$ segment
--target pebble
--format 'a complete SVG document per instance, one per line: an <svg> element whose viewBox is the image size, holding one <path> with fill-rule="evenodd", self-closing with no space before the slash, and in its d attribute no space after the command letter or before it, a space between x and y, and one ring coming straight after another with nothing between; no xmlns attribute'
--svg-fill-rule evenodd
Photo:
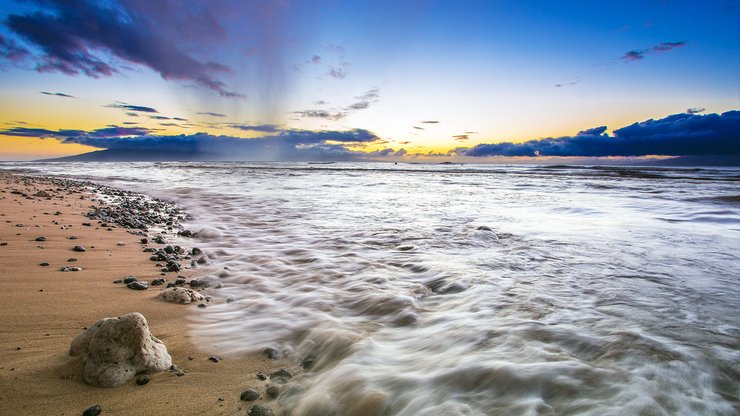
<svg viewBox="0 0 740 416"><path fill-rule="evenodd" d="M256 376L259 380L263 380L263 381L267 379L267 375L263 372L258 372L256 375Z"/></svg>
<svg viewBox="0 0 740 416"><path fill-rule="evenodd" d="M140 386L147 384L151 381L151 379L150 377L145 375L146 376L141 376L136 379L136 384Z"/></svg>
<svg viewBox="0 0 740 416"><path fill-rule="evenodd" d="M191 250L191 254L193 255L197 255L202 254L202 250L201 249L197 247L193 247Z"/></svg>
<svg viewBox="0 0 740 416"><path fill-rule="evenodd" d="M151 283L152 286L156 286L165 284L166 282L167 281L163 278L158 278L160 279L154 279Z"/></svg>
<svg viewBox="0 0 740 416"><path fill-rule="evenodd" d="M271 398L276 399L279 395L279 388L275 386L271 386L266 389L266 395Z"/></svg>
<svg viewBox="0 0 740 416"><path fill-rule="evenodd" d="M292 374L286 369L282 368L270 374L270 380L277 383L284 384L288 382L292 377Z"/></svg>
<svg viewBox="0 0 740 416"><path fill-rule="evenodd" d="M128 289L139 290L144 290L148 289L148 283L143 281L135 281L128 284L127 285Z"/></svg>
<svg viewBox="0 0 740 416"><path fill-rule="evenodd" d="M272 360L279 359L280 357L280 353L277 349L269 347L263 350L263 353L268 359Z"/></svg>
<svg viewBox="0 0 740 416"><path fill-rule="evenodd" d="M124 246L127 244L124 242L120 241L115 244L118 246Z"/></svg>
<svg viewBox="0 0 740 416"><path fill-rule="evenodd" d="M49 266L49 263L47 262L43 262L38 265L42 266Z"/></svg>
<svg viewBox="0 0 740 416"><path fill-rule="evenodd" d="M65 272L73 272L80 271L83 269L80 267L75 267L65 266L61 268L60 271Z"/></svg>
<svg viewBox="0 0 740 416"><path fill-rule="evenodd" d="M273 411L270 407L262 405L255 405L248 409L247 414L247 415L254 416L274 416L274 412Z"/></svg>
<svg viewBox="0 0 740 416"><path fill-rule="evenodd" d="M154 242L158 244L167 244L167 243L166 239L162 236L161 235L157 235L154 239Z"/></svg>
<svg viewBox="0 0 740 416"><path fill-rule="evenodd" d="M138 280L135 276L131 275L124 277L123 282L124 284L128 284L134 282Z"/></svg>
<svg viewBox="0 0 740 416"><path fill-rule="evenodd" d="M47 241L47 238L43 236L40 236L35 238L35 241L44 242L42 241Z"/></svg>
<svg viewBox="0 0 740 416"><path fill-rule="evenodd" d="M77 245L72 248L73 251L78 252L85 252L86 250L83 246Z"/></svg>
<svg viewBox="0 0 740 416"><path fill-rule="evenodd" d="M184 237L191 237L192 235L192 231L186 229L180 232L180 235Z"/></svg>
<svg viewBox="0 0 740 416"><path fill-rule="evenodd" d="M117 279L112 282L115 284L119 284L123 282L123 280L119 279Z"/></svg>
<svg viewBox="0 0 740 416"><path fill-rule="evenodd" d="M88 408L83 412L82 416L96 416L100 415L102 411L102 407L98 404L95 405Z"/></svg>
<svg viewBox="0 0 740 416"><path fill-rule="evenodd" d="M69 240L75 240L79 238L75 235L72 235L67 237Z"/></svg>
<svg viewBox="0 0 740 416"><path fill-rule="evenodd" d="M142 238L140 241L141 244L148 244L148 240L149 242L148 238Z"/></svg>
<svg viewBox="0 0 740 416"><path fill-rule="evenodd" d="M206 308L207 306L206 304L202 303L197 305L199 309L200 308Z"/></svg>
<svg viewBox="0 0 740 416"><path fill-rule="evenodd" d="M67 262L76 262L77 260L77 258L71 258L67 259Z"/></svg>
<svg viewBox="0 0 740 416"><path fill-rule="evenodd" d="M217 363L221 360L217 357L215 356L211 356L207 358L209 359L207 360L209 360L215 363Z"/></svg>
<svg viewBox="0 0 740 416"><path fill-rule="evenodd" d="M259 394L256 390L252 389L248 389L244 391L243 391L240 396L240 400L245 401L253 401L259 399Z"/></svg>

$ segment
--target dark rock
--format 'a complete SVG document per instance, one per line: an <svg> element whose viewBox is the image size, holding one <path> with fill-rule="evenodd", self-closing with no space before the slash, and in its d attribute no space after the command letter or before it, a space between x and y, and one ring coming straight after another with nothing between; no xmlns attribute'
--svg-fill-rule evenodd
<svg viewBox="0 0 740 416"><path fill-rule="evenodd" d="M143 281L135 281L128 284L127 285L128 289L139 290L144 290L148 289L148 283Z"/></svg>
<svg viewBox="0 0 740 416"><path fill-rule="evenodd" d="M266 389L266 395L271 398L276 399L279 395L280 391L278 387L276 386L271 386Z"/></svg>
<svg viewBox="0 0 740 416"><path fill-rule="evenodd" d="M67 237L69 240L75 240L79 238L75 235L72 235Z"/></svg>
<svg viewBox="0 0 740 416"><path fill-rule="evenodd" d="M151 283L152 286L157 286L162 285L166 283L166 281L164 278L160 278L158 279L154 279Z"/></svg>
<svg viewBox="0 0 740 416"><path fill-rule="evenodd" d="M86 250L83 246L77 245L72 248L73 251L78 252L85 252Z"/></svg>
<svg viewBox="0 0 740 416"><path fill-rule="evenodd" d="M114 284L118 284L123 283L123 280L119 279L117 279L113 281Z"/></svg>
<svg viewBox="0 0 740 416"><path fill-rule="evenodd" d="M168 282L166 286L167 288L171 288L176 286L175 282Z"/></svg>
<svg viewBox="0 0 740 416"><path fill-rule="evenodd" d="M184 376L186 373L182 370L178 369L174 371L174 374L179 377Z"/></svg>
<svg viewBox="0 0 740 416"><path fill-rule="evenodd" d="M159 257L155 255L151 256L150 256L149 260L152 261L159 261Z"/></svg>
<svg viewBox="0 0 740 416"><path fill-rule="evenodd" d="M477 230L482 231L493 231L491 227L483 225L484 226L479 226L475 229Z"/></svg>
<svg viewBox="0 0 740 416"><path fill-rule="evenodd" d="M98 416L102 413L102 409L101 405L97 404L88 408L83 412L82 416Z"/></svg>
<svg viewBox="0 0 740 416"><path fill-rule="evenodd" d="M88 227L92 226L92 224L88 222L84 222L86 223L82 223L82 226L88 226Z"/></svg>
<svg viewBox="0 0 740 416"><path fill-rule="evenodd" d="M145 248L144 247L143 252L154 252L158 251L154 248L148 247L149 248Z"/></svg>
<svg viewBox="0 0 740 416"><path fill-rule="evenodd" d="M267 375L263 372L258 372L256 375L256 377L260 380L267 380Z"/></svg>
<svg viewBox="0 0 740 416"><path fill-rule="evenodd" d="M245 401L253 401L259 399L260 395L259 394L256 390L252 389L248 389L244 391L243 391L240 396L240 400Z"/></svg>
<svg viewBox="0 0 740 416"><path fill-rule="evenodd" d="M281 354L278 350L274 348L268 347L263 350L263 354L269 359L272 360L279 359Z"/></svg>
<svg viewBox="0 0 740 416"><path fill-rule="evenodd" d="M174 283L177 286L181 286L185 284L186 283L186 279L182 278L177 278Z"/></svg>
<svg viewBox="0 0 740 416"><path fill-rule="evenodd" d="M161 235L157 235L154 239L154 242L158 244L167 244L167 242L165 238Z"/></svg>
<svg viewBox="0 0 740 416"><path fill-rule="evenodd" d="M309 356L305 358L302 361L301 365L304 370L309 370L312 368L316 361L316 357L314 356Z"/></svg>
<svg viewBox="0 0 740 416"><path fill-rule="evenodd" d="M77 258L71 258L67 259L67 262L76 262L77 260Z"/></svg>
<svg viewBox="0 0 740 416"><path fill-rule="evenodd" d="M252 416L274 416L274 412L273 411L270 407L262 405L257 405L250 407L247 412L247 415Z"/></svg>
<svg viewBox="0 0 740 416"><path fill-rule="evenodd" d="M43 262L38 265L42 266L49 266L49 263L47 262Z"/></svg>
<svg viewBox="0 0 740 416"><path fill-rule="evenodd" d="M47 238L43 236L38 236L40 237L36 237L35 240L36 241L40 242L47 241Z"/></svg>
<svg viewBox="0 0 740 416"><path fill-rule="evenodd" d="M207 263L207 259L205 257L201 257L197 259L197 263L199 264L203 264Z"/></svg>
<svg viewBox="0 0 740 416"><path fill-rule="evenodd" d="M285 384L286 383L291 379L292 379L292 374L286 369L282 368L270 374L270 380L277 383L281 384Z"/></svg>
<svg viewBox="0 0 740 416"><path fill-rule="evenodd" d="M180 233L181 236L186 237L190 237L192 236L192 232L191 231L186 229L187 230L182 230Z"/></svg>
<svg viewBox="0 0 740 416"><path fill-rule="evenodd" d="M168 245L164 247L164 251L169 254L171 254L175 253L175 249L172 245Z"/></svg>
<svg viewBox="0 0 740 416"><path fill-rule="evenodd" d="M167 270L165 271L174 272L178 272L182 269L181 268L180 264L174 261L171 261L167 263Z"/></svg>
<svg viewBox="0 0 740 416"><path fill-rule="evenodd" d="M136 384L140 386L147 384L151 381L151 378L149 376L143 375L145 376L141 376L136 379Z"/></svg>
<svg viewBox="0 0 740 416"><path fill-rule="evenodd" d="M140 238L140 243L143 244L148 244L148 240L149 242L148 238L142 238L141 240Z"/></svg>
<svg viewBox="0 0 740 416"><path fill-rule="evenodd" d="M191 254L193 255L197 255L202 254L202 250L201 249L197 247L193 247L191 250Z"/></svg>
<svg viewBox="0 0 740 416"><path fill-rule="evenodd" d="M123 282L124 284L128 284L134 282L138 280L137 277L131 275L124 277Z"/></svg>
<svg viewBox="0 0 740 416"><path fill-rule="evenodd" d="M202 303L200 304L198 304L197 307L200 308L206 308L207 306L206 304Z"/></svg>
<svg viewBox="0 0 740 416"><path fill-rule="evenodd" d="M208 360L213 361L211 362L218 363L220 360L221 359L215 356L212 356L208 357Z"/></svg>

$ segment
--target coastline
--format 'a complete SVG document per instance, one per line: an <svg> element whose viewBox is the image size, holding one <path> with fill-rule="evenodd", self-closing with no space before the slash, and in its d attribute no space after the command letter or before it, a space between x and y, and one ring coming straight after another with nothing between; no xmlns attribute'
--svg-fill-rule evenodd
<svg viewBox="0 0 740 416"><path fill-rule="evenodd" d="M199 269L184 268L179 272L160 276L160 270L148 259L151 253L142 252L141 237L120 226L101 227L101 221L88 219L84 214L99 202L81 186L65 186L47 177L28 176L0 170L0 288L6 297L0 304L0 313L4 320L0 335L0 407L9 415L75 415L96 404L101 405L104 414L146 415L159 414L208 414L219 415L242 414L253 404L265 404L278 411L276 401L265 397L266 382L257 379L256 372L268 373L280 367L281 362L269 360L260 353L230 356L195 345L188 333L188 315L203 312L196 304L180 305L161 301L156 297L165 286L152 286L140 292L112 282L132 274L145 281L163 277L172 282L177 274L195 279ZM68 352L72 338L102 318L119 316L131 312L140 312L147 318L153 335L164 342L176 366L186 373L182 377L171 371L152 374L149 384L139 386L133 380L117 388L94 387L83 382L79 357L71 357ZM252 402L241 401L239 396L247 387L260 391L260 399ZM71 250L76 244L86 247L88 251L78 253ZM82 267L80 271L62 272L64 266ZM208 359L219 355L223 360L217 363ZM147 247L159 248L164 245L150 243ZM35 241L42 235L46 241Z"/></svg>

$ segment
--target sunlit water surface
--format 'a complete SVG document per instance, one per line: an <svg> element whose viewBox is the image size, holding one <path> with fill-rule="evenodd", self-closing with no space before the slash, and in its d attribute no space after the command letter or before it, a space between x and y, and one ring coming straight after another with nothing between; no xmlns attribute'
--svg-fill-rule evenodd
<svg viewBox="0 0 740 416"><path fill-rule="evenodd" d="M740 169L701 169L463 165L172 163L33 163L2 166L85 178L177 201L195 217L187 227L202 233L198 245L204 248L224 286L211 294L236 301L213 305L194 314L193 334L202 345L238 352L276 348L297 367L307 358L314 366L294 379L294 388L280 400L283 407L302 415L735 415L740 409Z"/></svg>

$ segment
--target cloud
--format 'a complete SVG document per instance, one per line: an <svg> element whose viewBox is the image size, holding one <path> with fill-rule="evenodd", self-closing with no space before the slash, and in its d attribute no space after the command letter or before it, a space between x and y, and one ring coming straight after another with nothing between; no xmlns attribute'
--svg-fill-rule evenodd
<svg viewBox="0 0 740 416"><path fill-rule="evenodd" d="M112 108L116 108L126 110L130 112L160 113L155 108L150 107L135 105L128 104L123 102L116 102L111 104L106 105L105 107ZM126 113L130 116L131 114Z"/></svg>
<svg viewBox="0 0 740 416"><path fill-rule="evenodd" d="M148 117L151 119L158 120L170 120L170 117L156 115L152 115Z"/></svg>
<svg viewBox="0 0 740 416"><path fill-rule="evenodd" d="M268 133L273 133L281 131L280 127L276 125L271 124L251 125L234 124L230 124L229 127L246 131L250 131Z"/></svg>
<svg viewBox="0 0 740 416"><path fill-rule="evenodd" d="M705 111L705 108L701 107L694 107L692 108L688 108L686 111L686 113L691 114L697 114Z"/></svg>
<svg viewBox="0 0 740 416"><path fill-rule="evenodd" d="M412 126L412 128L419 130L426 130L422 127L416 126Z"/></svg>
<svg viewBox="0 0 740 416"><path fill-rule="evenodd" d="M40 91L40 93L45 95L62 97L69 98L76 98L74 96L62 93L57 92L53 93L52 92Z"/></svg>
<svg viewBox="0 0 740 416"><path fill-rule="evenodd" d="M462 134L460 135L451 136L455 139L453 140L462 141L469 140L469 138L470 138L468 134Z"/></svg>
<svg viewBox="0 0 740 416"><path fill-rule="evenodd" d="M343 68L338 68L334 67L336 68L331 68L327 74L328 75L336 79L343 79L345 78L347 74L345 69Z"/></svg>
<svg viewBox="0 0 740 416"><path fill-rule="evenodd" d="M677 156L732 155L740 155L740 111L729 111L720 115L716 114L701 115L684 113L671 115L662 119L656 120L651 119L614 130L613 136L607 136L605 126L584 130L573 136L532 140L522 143L513 143L509 142L477 145L471 148L459 148L454 150L457 154L476 157L495 156L578 156L590 157L611 156L641 156L654 155Z"/></svg>
<svg viewBox="0 0 740 416"><path fill-rule="evenodd" d="M366 144L380 142L380 138L370 131L359 129L340 131L282 130L276 135L247 139L230 136L215 136L204 133L185 135L155 136L147 129L111 126L91 131L73 130L64 130L32 129L17 127L0 131L0 135L31 137L54 138L65 144L81 144L102 149L125 150L141 152L160 151L187 153L198 153L214 160L350 160L367 158L368 154L350 150L349 146L358 146Z"/></svg>
<svg viewBox="0 0 740 416"><path fill-rule="evenodd" d="M59 72L72 76L81 74L95 78L117 74L125 65L135 65L147 67L159 73L164 80L187 81L216 92L223 97L241 97L242 95L228 90L223 82L216 78L217 74L230 72L230 68L217 63L198 60L185 51L176 41L195 39L188 32L199 32L210 23L217 26L216 21L209 21L204 14L196 16L197 25L186 23L179 27L170 23L190 8L177 7L167 2L157 2L158 6L147 6L144 1L124 0L119 3L101 2L89 0L44 0L37 2L37 10L24 14L10 14L5 19L5 25L18 35L41 50L31 56L38 72ZM170 13L155 14L156 18L146 14L168 8ZM14 46L3 40L10 47L0 46L0 51ZM124 62L119 66L113 64L116 60Z"/></svg>
<svg viewBox="0 0 740 416"><path fill-rule="evenodd" d="M212 112L199 112L195 114L201 115L205 115L215 117L226 117L226 115L224 114Z"/></svg>
<svg viewBox="0 0 740 416"><path fill-rule="evenodd" d="M322 59L321 57L317 55L313 55L310 61L314 64L316 64L320 63Z"/></svg>
<svg viewBox="0 0 740 416"><path fill-rule="evenodd" d="M426 120L424 121L420 121L420 123L425 124L437 124L440 122L436 120Z"/></svg>
<svg viewBox="0 0 740 416"><path fill-rule="evenodd" d="M0 58L3 60L8 60L15 63L19 62L24 59L30 55L29 51L24 48L17 45L13 40L7 39L0 33Z"/></svg>
<svg viewBox="0 0 740 416"><path fill-rule="evenodd" d="M380 91L378 87L373 87L362 95L355 97L358 101L346 107L346 110L360 110L369 108L370 104L379 101L380 95Z"/></svg>
<svg viewBox="0 0 740 416"><path fill-rule="evenodd" d="M664 42L652 47L647 49L637 50L632 50L625 53L620 59L630 62L643 60L645 57L647 55L655 53L662 53L670 51L674 49L683 47L687 45L687 41L680 41L678 42Z"/></svg>
<svg viewBox="0 0 740 416"><path fill-rule="evenodd" d="M35 128L15 127L8 129L0 130L0 135L23 137L53 138L65 140L71 137L102 138L115 138L131 136L139 136L148 134L152 131L148 129L139 127L121 127L113 125L107 127L89 131L79 130L52 130L40 128Z"/></svg>
<svg viewBox="0 0 740 416"><path fill-rule="evenodd" d="M341 119L347 116L347 112L332 112L324 110L304 110L300 111L294 111L293 114L299 115L303 117L314 118L319 118L331 120L336 121Z"/></svg>

